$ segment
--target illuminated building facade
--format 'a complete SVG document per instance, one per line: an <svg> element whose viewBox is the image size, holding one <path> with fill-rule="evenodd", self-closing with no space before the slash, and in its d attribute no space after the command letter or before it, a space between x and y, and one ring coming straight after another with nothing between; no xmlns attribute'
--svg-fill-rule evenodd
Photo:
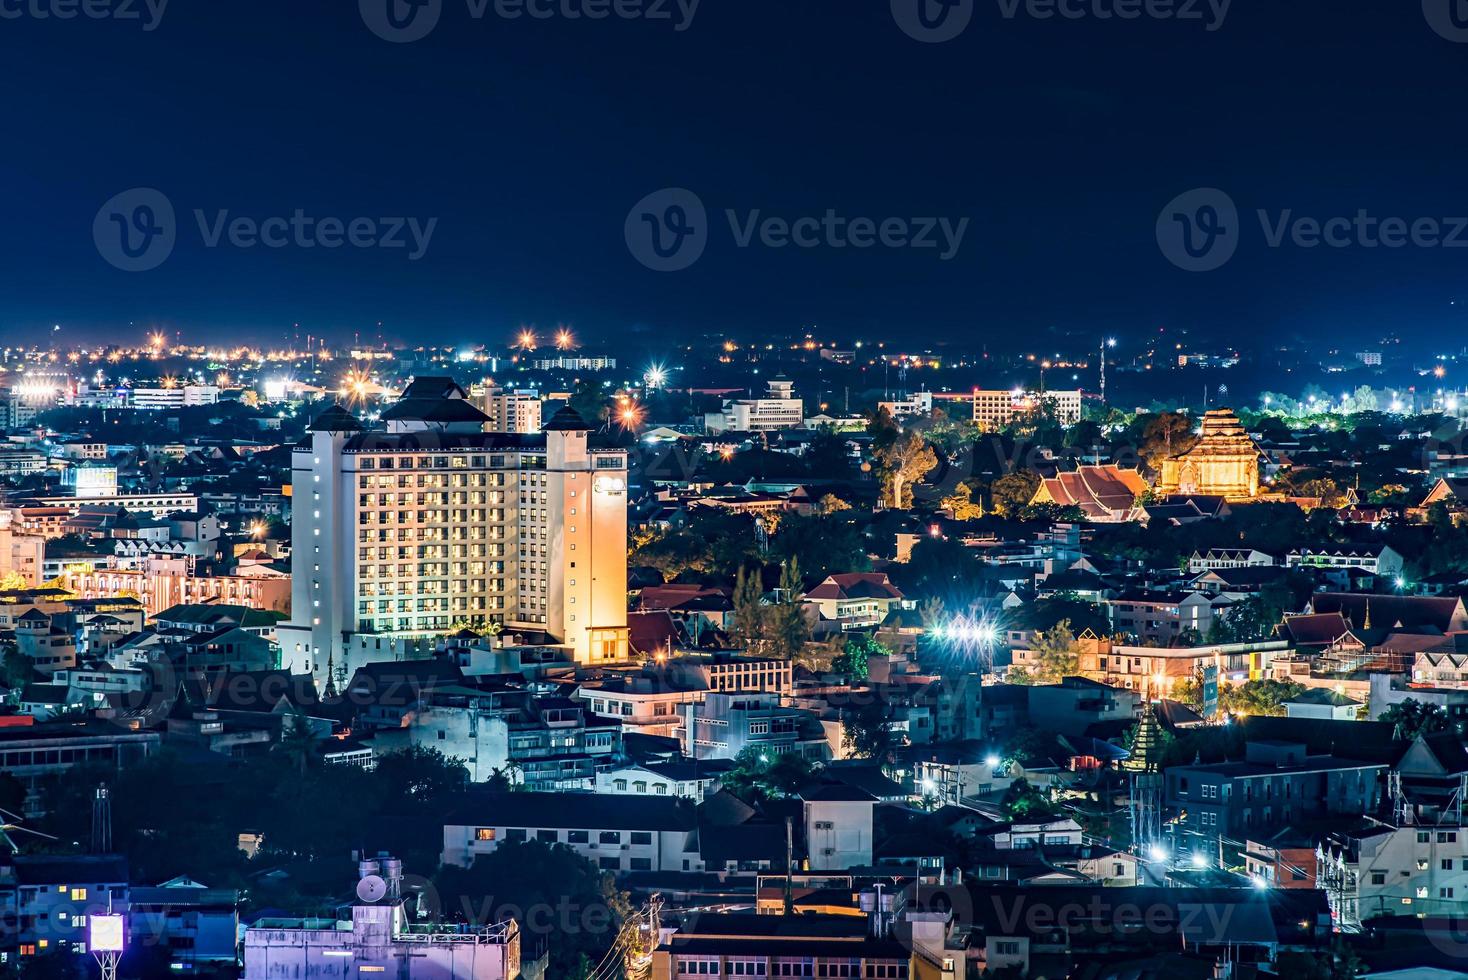
<svg viewBox="0 0 1468 980"><path fill-rule="evenodd" d="M1200 439L1191 450L1162 462L1162 471L1157 490L1164 494L1195 494L1224 497L1233 500L1256 498L1259 492L1259 451L1236 415L1228 408L1205 412Z"/></svg>
<svg viewBox="0 0 1468 980"><path fill-rule="evenodd" d="M321 686L367 662L404 657L410 645L465 625L547 634L550 642L568 645L579 663L615 662L626 659L627 460L625 450L589 447L590 426L572 409L563 407L537 434L485 432L486 417L471 405L464 390L447 378L418 378L382 416L386 431L367 431L360 420L337 405L320 414L293 455L293 619L278 630L285 667L311 673Z"/></svg>
<svg viewBox="0 0 1468 980"><path fill-rule="evenodd" d="M1037 410L1044 404L1052 405L1057 420L1064 425L1072 425L1081 419L1082 393L1078 390L1048 391L1041 393L1019 390L993 390L975 389L972 396L973 421L986 430L999 429Z"/></svg>

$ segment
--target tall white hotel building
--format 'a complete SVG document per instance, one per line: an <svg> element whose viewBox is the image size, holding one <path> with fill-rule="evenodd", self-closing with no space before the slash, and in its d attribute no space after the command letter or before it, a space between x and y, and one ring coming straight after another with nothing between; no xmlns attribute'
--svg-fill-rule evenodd
<svg viewBox="0 0 1468 980"><path fill-rule="evenodd" d="M627 659L627 452L588 447L589 425L569 406L558 411L538 433L484 432L487 419L450 378L418 377L382 418L384 430L373 430L336 404L317 417L292 456L292 616L278 628L284 668L313 675L320 688L367 663L415 657L430 647L433 637L461 626L498 624L527 643L565 644L579 663L608 663Z"/></svg>

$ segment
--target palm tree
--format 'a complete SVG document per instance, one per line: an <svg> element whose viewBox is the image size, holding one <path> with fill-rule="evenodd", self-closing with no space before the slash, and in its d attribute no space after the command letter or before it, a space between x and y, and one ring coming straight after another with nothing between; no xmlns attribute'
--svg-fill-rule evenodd
<svg viewBox="0 0 1468 980"><path fill-rule="evenodd" d="M312 726L310 720L298 706L292 705L289 714L283 718L280 740L277 747L296 761L300 775L304 776L309 761L314 755L319 736Z"/></svg>

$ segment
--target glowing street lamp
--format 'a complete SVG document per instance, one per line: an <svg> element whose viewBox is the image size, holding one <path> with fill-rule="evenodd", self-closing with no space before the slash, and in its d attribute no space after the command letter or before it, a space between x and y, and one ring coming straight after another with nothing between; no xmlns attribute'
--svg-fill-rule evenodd
<svg viewBox="0 0 1468 980"><path fill-rule="evenodd" d="M555 343L557 349L563 351L571 349L574 345L574 338L570 330L562 327L556 334Z"/></svg>
<svg viewBox="0 0 1468 980"><path fill-rule="evenodd" d="M537 346L537 335L531 330L526 329L520 332L517 339L517 347L526 351L534 351Z"/></svg>

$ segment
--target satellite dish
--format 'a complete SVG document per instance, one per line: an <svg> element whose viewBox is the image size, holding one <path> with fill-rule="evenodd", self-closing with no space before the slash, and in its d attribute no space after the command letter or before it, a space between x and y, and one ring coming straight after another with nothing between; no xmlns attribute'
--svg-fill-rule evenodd
<svg viewBox="0 0 1468 980"><path fill-rule="evenodd" d="M356 889L357 896L363 903L374 903L382 899L387 894L387 885L383 878L377 875L367 875L359 880Z"/></svg>

